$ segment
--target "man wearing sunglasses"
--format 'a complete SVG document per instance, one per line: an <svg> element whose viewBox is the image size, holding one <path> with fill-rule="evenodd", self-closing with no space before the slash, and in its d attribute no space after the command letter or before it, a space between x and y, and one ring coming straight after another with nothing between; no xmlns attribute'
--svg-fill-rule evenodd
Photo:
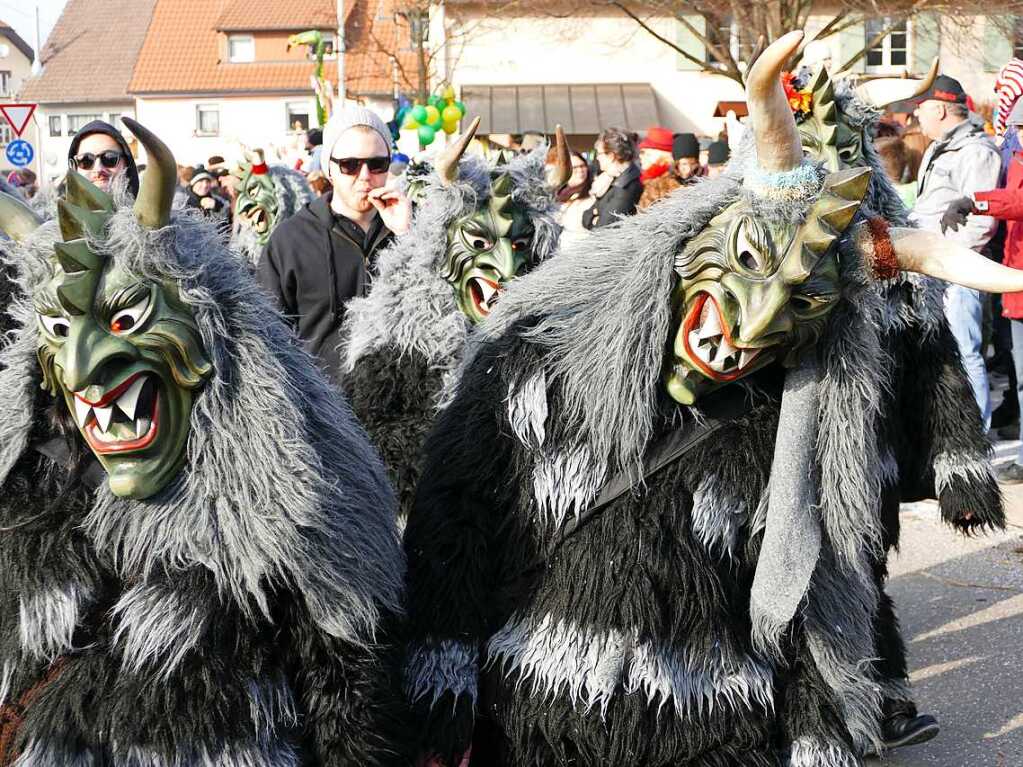
<svg viewBox="0 0 1023 767"><path fill-rule="evenodd" d="M68 158L69 169L76 170L103 191L110 191L111 181L122 174L127 177L128 187L132 194L136 196L138 189L138 171L129 147L122 135L113 125L101 120L95 120L86 125L76 133L69 147Z"/></svg>
<svg viewBox="0 0 1023 767"><path fill-rule="evenodd" d="M390 157L391 134L382 119L370 110L360 107L348 107L336 111L324 128L320 167L330 179L333 189L276 227L259 261L258 272L260 283L275 299L296 330L307 350L319 359L322 368L339 384L341 379L339 345L345 304L350 298L367 293L378 252L392 240L394 234L407 231L410 221L410 205L403 195L386 186Z"/></svg>

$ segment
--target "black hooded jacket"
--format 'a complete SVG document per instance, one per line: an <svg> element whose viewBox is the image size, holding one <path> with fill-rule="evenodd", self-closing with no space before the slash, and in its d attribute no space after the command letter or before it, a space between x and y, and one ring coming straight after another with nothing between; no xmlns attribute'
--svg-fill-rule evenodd
<svg viewBox="0 0 1023 767"><path fill-rule="evenodd" d="M338 384L342 379L339 347L341 343L341 327L346 301L367 292L377 253L394 237L377 216L368 234L349 220L334 214L330 207L331 193L317 199L283 222L275 229L259 261L258 280L276 301L288 320L293 324L307 351L317 357L323 370Z"/></svg>
<svg viewBox="0 0 1023 767"><path fill-rule="evenodd" d="M128 179L128 186L133 196L138 196L139 182L138 170L130 148L123 136L113 125L101 120L94 120L86 125L76 133L71 142L68 151L68 160L70 168L72 159L76 156L81 142L85 137L95 134L103 134L109 136L118 144L126 159L127 166L125 174Z"/></svg>

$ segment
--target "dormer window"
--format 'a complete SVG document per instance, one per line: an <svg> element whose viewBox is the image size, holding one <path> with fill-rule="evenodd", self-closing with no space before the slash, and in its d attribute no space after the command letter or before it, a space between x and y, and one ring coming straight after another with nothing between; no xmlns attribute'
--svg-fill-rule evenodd
<svg viewBox="0 0 1023 767"><path fill-rule="evenodd" d="M255 61L255 44L253 35L237 34L232 34L228 36L228 46L229 62L236 63L251 62Z"/></svg>

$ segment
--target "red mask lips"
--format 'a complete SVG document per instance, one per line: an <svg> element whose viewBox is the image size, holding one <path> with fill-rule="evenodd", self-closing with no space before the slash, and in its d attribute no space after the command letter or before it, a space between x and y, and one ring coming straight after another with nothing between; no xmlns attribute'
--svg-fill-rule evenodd
<svg viewBox="0 0 1023 767"><path fill-rule="evenodd" d="M474 304L478 311L483 315L489 315L495 303L499 296L501 287L499 283L480 277L472 277L469 282L469 286Z"/></svg>
<svg viewBox="0 0 1023 767"><path fill-rule="evenodd" d="M126 453L141 450L149 446L156 438L159 426L159 395L156 376L150 373L140 372L129 377L94 402L87 400L80 391L73 394L73 404L75 418L93 452L100 454Z"/></svg>
<svg viewBox="0 0 1023 767"><path fill-rule="evenodd" d="M762 350L735 346L715 300L708 293L701 293L686 317L682 329L685 347L689 360L707 377L720 382L731 382L746 374L757 362Z"/></svg>

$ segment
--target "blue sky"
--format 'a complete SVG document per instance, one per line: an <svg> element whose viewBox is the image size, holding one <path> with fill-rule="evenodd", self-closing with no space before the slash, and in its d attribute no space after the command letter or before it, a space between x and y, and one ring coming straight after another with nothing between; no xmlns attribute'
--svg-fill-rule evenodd
<svg viewBox="0 0 1023 767"><path fill-rule="evenodd" d="M58 19L67 0L0 0L0 19L13 27L18 33L31 47L35 48L35 9L37 4L39 8L41 38L44 44L48 34Z"/></svg>

